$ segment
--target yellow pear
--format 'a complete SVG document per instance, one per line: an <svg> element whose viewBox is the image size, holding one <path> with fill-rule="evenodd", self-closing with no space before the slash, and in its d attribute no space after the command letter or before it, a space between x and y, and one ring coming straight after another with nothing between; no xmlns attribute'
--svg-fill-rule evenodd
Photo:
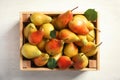
<svg viewBox="0 0 120 80"><path fill-rule="evenodd" d="M89 57L89 56L93 56L97 53L98 49L98 46L102 44L101 43L97 45L93 42L88 42L87 44L82 47L81 48L81 52L85 53L85 55Z"/></svg>
<svg viewBox="0 0 120 80"><path fill-rule="evenodd" d="M51 37L50 36L50 32L54 30L54 26L50 23L46 23L44 24L40 27L40 31L42 29L44 32L44 38L50 39Z"/></svg>
<svg viewBox="0 0 120 80"><path fill-rule="evenodd" d="M47 41L46 39L41 39L43 40L39 43L38 43L37 47L42 51L45 51L45 45Z"/></svg>
<svg viewBox="0 0 120 80"><path fill-rule="evenodd" d="M81 47L81 46L86 45L88 41L86 36L84 35L78 35L79 39L79 41L76 41L75 44Z"/></svg>
<svg viewBox="0 0 120 80"><path fill-rule="evenodd" d="M90 31L89 32L86 36L88 41L94 41L95 37L95 33L94 29Z"/></svg>
<svg viewBox="0 0 120 80"><path fill-rule="evenodd" d="M22 54L25 58L30 59L40 56L42 53L41 52L37 47L37 46L29 44L30 43L26 43L22 46L21 51Z"/></svg>
<svg viewBox="0 0 120 80"><path fill-rule="evenodd" d="M67 29L62 29L59 33L59 37L60 39L65 41L67 43L79 41L79 37L74 33Z"/></svg>
<svg viewBox="0 0 120 80"><path fill-rule="evenodd" d="M24 34L25 38L28 38L29 34L31 34L33 32L37 31L37 29L35 25L33 23L29 23L24 29Z"/></svg>
<svg viewBox="0 0 120 80"><path fill-rule="evenodd" d="M52 20L53 19L49 16L42 13L36 12L34 13L32 13L32 15L30 17L31 22L35 24L36 26L40 26L45 23L51 22Z"/></svg>
<svg viewBox="0 0 120 80"><path fill-rule="evenodd" d="M77 46L73 45L75 44L71 42L71 43L66 44L64 48L64 54L69 57L72 57L78 54L78 50Z"/></svg>
<svg viewBox="0 0 120 80"><path fill-rule="evenodd" d="M94 24L92 22L88 21L86 22L87 26L87 27L89 30L90 31L94 29L95 29Z"/></svg>
<svg viewBox="0 0 120 80"><path fill-rule="evenodd" d="M58 60L62 55L62 52L61 52L57 54L53 56L52 56L57 62Z"/></svg>

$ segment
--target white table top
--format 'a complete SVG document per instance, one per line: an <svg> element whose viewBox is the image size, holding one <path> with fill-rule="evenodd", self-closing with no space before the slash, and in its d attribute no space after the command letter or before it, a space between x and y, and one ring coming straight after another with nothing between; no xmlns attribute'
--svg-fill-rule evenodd
<svg viewBox="0 0 120 80"><path fill-rule="evenodd" d="M120 45L120 32L120 5L120 0L0 0L0 80L49 80L98 80L120 80ZM100 39L103 43L100 47L100 71L84 71L86 72L80 71L58 71L54 72L48 71L41 72L37 71L20 71L19 66L19 12L24 11L65 11L73 8L77 6L79 6L79 7L76 11L82 12L83 11L87 10L88 8L92 8L99 12L100 26L101 33L100 34Z"/></svg>

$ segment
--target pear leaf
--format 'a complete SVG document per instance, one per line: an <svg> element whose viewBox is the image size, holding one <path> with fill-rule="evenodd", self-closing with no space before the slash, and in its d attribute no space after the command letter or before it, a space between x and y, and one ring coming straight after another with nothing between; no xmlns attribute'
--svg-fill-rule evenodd
<svg viewBox="0 0 120 80"><path fill-rule="evenodd" d="M49 58L48 63L47 64L48 68L52 69L56 67L57 65L57 61L53 58Z"/></svg>
<svg viewBox="0 0 120 80"><path fill-rule="evenodd" d="M50 33L51 38L56 38L56 30L52 30Z"/></svg>
<svg viewBox="0 0 120 80"><path fill-rule="evenodd" d="M96 13L95 9L89 9L84 12L84 16L90 21L93 21L97 19L97 11Z"/></svg>

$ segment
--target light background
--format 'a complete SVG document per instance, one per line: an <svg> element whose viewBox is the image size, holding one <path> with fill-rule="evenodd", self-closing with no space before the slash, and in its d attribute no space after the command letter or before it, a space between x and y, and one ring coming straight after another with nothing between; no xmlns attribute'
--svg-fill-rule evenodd
<svg viewBox="0 0 120 80"><path fill-rule="evenodd" d="M119 10L120 4L120 0L0 0L0 80L120 80L120 41L120 8ZM50 71L46 71L42 72L38 71L20 71L19 66L19 18L19 12L24 11L65 11L73 8L77 6L79 6L79 7L76 11L82 12L88 9L88 8L92 8L99 12L99 16L100 24L99 22L101 32L100 35L100 39L103 43L100 47L100 71L84 71L86 72L78 71L54 71L56 72Z"/></svg>

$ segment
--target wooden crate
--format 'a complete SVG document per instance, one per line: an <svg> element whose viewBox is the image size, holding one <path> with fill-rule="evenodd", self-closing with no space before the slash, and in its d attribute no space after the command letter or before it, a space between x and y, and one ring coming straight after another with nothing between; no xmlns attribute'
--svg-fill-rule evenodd
<svg viewBox="0 0 120 80"><path fill-rule="evenodd" d="M47 71L56 70L60 70L58 68L52 69L50 69L46 67L34 67L34 65L32 65L32 61L30 60L24 59L24 58L21 53L20 51L20 70L31 71ZM29 19L30 15L34 12L21 12L20 15L20 50L21 52L21 48L24 43L24 41L23 30L26 24L29 23L30 20ZM96 55L94 56L97 58L93 59L89 59L89 63L87 68L81 69L82 70L86 70L84 71L91 70L99 70L100 66L100 53L98 48L98 51ZM46 14L50 16L55 16L62 13L63 12L43 12L41 13ZM98 44L99 42L99 31L97 30L94 31L96 32L95 39L95 43ZM96 28L98 28L98 18L94 23ZM69 70L75 70L73 69L66 69ZM76 14L81 14L79 13L73 13Z"/></svg>

